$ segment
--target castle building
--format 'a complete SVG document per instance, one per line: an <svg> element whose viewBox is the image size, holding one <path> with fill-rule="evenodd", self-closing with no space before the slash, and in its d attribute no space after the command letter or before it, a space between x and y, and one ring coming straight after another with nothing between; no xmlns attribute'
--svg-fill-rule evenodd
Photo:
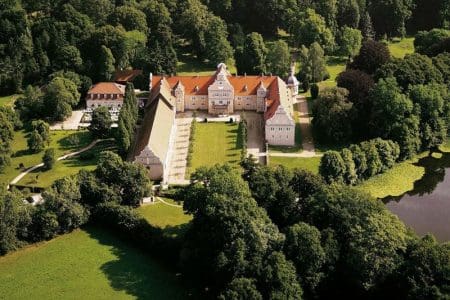
<svg viewBox="0 0 450 300"><path fill-rule="evenodd" d="M221 63L214 74L210 76L154 76L150 73L150 81L149 85L150 93L146 108L146 112L135 152L135 161L144 165L150 169L152 179L167 179L168 166L175 136L175 114L190 111L205 111L212 115L226 115L244 111L254 111L263 115L265 123L265 139L268 144L272 145L295 146L295 127L293 103L295 90L287 86L285 82L276 76L246 76L248 75L234 76L229 73L225 64Z"/></svg>

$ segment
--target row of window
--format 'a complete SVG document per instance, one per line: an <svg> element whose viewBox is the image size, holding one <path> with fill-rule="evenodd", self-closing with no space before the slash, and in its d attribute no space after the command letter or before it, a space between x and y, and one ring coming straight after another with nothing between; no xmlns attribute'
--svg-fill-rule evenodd
<svg viewBox="0 0 450 300"><path fill-rule="evenodd" d="M119 94L88 94L88 99L110 99L114 100L119 98L123 98L123 95Z"/></svg>
<svg viewBox="0 0 450 300"><path fill-rule="evenodd" d="M287 131L291 131L291 128L290 127L284 128L285 127L280 127L279 126L278 131L285 131L283 130ZM276 131L276 128L272 127L269 129L272 131Z"/></svg>

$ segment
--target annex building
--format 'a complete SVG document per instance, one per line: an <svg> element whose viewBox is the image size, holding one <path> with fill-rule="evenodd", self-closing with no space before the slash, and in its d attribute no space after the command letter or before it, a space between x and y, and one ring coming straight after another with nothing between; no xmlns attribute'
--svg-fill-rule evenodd
<svg viewBox="0 0 450 300"><path fill-rule="evenodd" d="M225 64L219 64L215 73L209 76L154 76L150 73L150 80L149 84L150 94L146 109L143 125L140 131L134 153L135 161L144 165L149 169L151 178L166 181L176 131L175 114L190 111L205 111L212 115L225 115L237 113L241 111L254 111L262 114L265 122L265 138L268 144L275 145L291 146L295 145L295 122L293 118L294 111L293 107L294 97L299 87L288 80L289 86L277 76L249 76L245 75L239 76L230 74Z"/></svg>

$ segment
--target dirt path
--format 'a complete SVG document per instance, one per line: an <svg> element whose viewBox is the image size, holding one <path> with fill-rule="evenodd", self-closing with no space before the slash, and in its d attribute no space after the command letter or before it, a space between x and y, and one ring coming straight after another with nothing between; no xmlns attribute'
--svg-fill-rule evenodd
<svg viewBox="0 0 450 300"><path fill-rule="evenodd" d="M316 156L312 132L311 124L311 120L309 112L307 99L303 96L297 96L297 102L299 114L299 120L302 137L302 143L303 151L299 157L312 157Z"/></svg>
<svg viewBox="0 0 450 300"><path fill-rule="evenodd" d="M61 156L62 157L57 158L57 161L63 160L80 154L91 149L92 148L97 144L103 141L110 140L112 139L99 139L94 141L86 147L74 152ZM44 165L45 164L41 163L39 164L29 168L21 173L10 182L7 188L9 189L10 185L18 183L21 179L31 172L44 166Z"/></svg>

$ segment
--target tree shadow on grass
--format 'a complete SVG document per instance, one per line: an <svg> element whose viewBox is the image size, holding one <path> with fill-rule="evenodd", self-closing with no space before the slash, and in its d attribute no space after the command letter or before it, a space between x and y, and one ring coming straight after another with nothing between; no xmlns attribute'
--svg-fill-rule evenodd
<svg viewBox="0 0 450 300"><path fill-rule="evenodd" d="M180 280L177 276L174 271L170 270L150 257L150 254L144 252L134 247L129 245L115 237L109 232L104 229L89 226L85 229L91 237L104 245L110 246L110 250L117 259L103 264L100 269L108 279L112 288L118 291L123 291L137 299L187 299L188 293L181 284Z"/></svg>

